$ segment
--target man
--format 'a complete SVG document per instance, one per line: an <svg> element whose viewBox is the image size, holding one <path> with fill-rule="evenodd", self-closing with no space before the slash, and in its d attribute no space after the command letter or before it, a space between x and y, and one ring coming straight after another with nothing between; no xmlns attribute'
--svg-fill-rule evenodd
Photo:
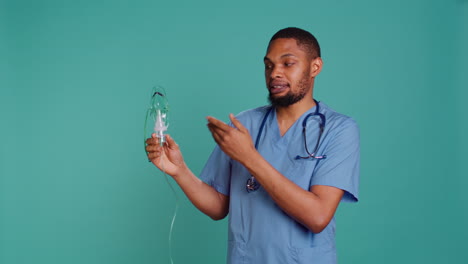
<svg viewBox="0 0 468 264"><path fill-rule="evenodd" d="M356 202L358 195L359 173L359 133L356 123L350 118L334 111L324 104L313 99L314 78L320 73L323 64L318 43L314 36L308 32L297 28L286 28L277 32L270 41L264 61L265 65L265 77L271 105L242 112L236 117L230 114L231 126L208 116L208 127L218 145L211 155L199 179L185 165L179 147L169 135L163 148L155 136L147 140L148 157L159 169L163 166L167 174L171 175L194 205L201 211L216 220L229 216L228 263L260 263L273 264L296 263L336 263L334 214L340 201Z"/></svg>

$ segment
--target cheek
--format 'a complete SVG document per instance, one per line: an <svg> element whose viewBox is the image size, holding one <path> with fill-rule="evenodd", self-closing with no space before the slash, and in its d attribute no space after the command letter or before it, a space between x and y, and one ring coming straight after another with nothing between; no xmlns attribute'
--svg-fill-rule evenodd
<svg viewBox="0 0 468 264"><path fill-rule="evenodd" d="M297 83L301 82L304 78L304 72L299 69L295 69L290 71L289 71L288 75L288 79L293 82L296 83Z"/></svg>
<svg viewBox="0 0 468 264"><path fill-rule="evenodd" d="M300 77L299 77L301 81L306 81L306 82L310 80L311 76L310 75L310 66L309 68L303 69L301 73L300 72Z"/></svg>

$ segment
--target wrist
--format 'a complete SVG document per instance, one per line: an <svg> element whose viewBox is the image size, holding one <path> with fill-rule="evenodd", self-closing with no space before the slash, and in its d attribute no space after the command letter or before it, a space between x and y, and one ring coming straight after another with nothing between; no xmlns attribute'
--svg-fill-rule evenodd
<svg viewBox="0 0 468 264"><path fill-rule="evenodd" d="M190 173L190 171L186 164L184 162L172 177L176 180L183 178L183 177L189 173Z"/></svg>
<svg viewBox="0 0 468 264"><path fill-rule="evenodd" d="M250 171L253 168L257 165L258 165L259 160L263 158L262 157L259 152L255 149L252 149L254 150L247 155L243 156L243 160L239 162Z"/></svg>

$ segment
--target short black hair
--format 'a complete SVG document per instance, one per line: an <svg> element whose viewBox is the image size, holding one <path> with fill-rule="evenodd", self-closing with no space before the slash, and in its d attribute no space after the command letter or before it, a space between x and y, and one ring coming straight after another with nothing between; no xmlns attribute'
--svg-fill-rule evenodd
<svg viewBox="0 0 468 264"><path fill-rule="evenodd" d="M319 44L316 38L309 32L305 30L295 27L289 27L280 30L274 34L270 41L268 46L270 46L271 42L277 39L282 38L291 38L296 40L298 45L305 49L305 51L309 54L312 59L319 57L321 57L321 53Z"/></svg>

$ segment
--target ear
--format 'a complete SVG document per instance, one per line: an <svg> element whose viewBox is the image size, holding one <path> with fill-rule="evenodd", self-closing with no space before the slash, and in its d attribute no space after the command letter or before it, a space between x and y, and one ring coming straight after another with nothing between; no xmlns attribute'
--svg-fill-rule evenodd
<svg viewBox="0 0 468 264"><path fill-rule="evenodd" d="M310 76L314 78L315 77L321 72L323 66L323 62L321 58L319 56L311 61L310 68Z"/></svg>

